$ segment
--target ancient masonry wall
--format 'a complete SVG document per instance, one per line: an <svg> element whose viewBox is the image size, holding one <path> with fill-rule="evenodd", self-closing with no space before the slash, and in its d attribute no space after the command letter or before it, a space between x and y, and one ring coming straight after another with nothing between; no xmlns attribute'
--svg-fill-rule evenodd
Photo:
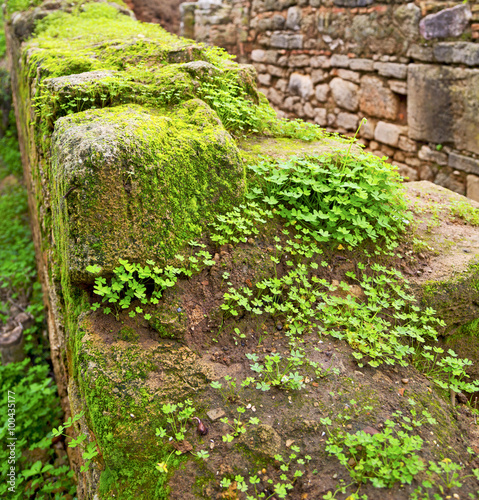
<svg viewBox="0 0 479 500"><path fill-rule="evenodd" d="M381 156L386 155L409 180L429 180L479 201L479 3L392 0L380 2L368 0L201 0L196 3L181 4L183 34L202 42L222 46L245 62L252 62L257 70L260 87L279 112L290 117L300 117L341 133L354 133L362 117L369 119L359 134L368 149Z"/></svg>

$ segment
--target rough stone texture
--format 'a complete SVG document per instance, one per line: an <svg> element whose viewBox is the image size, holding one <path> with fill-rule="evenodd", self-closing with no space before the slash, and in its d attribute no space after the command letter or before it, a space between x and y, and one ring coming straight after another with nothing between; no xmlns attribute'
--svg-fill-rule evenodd
<svg viewBox="0 0 479 500"><path fill-rule="evenodd" d="M375 62L374 65L374 70L378 71L379 75L400 79L405 79L407 75L407 65L403 64L395 63L391 63Z"/></svg>
<svg viewBox="0 0 479 500"><path fill-rule="evenodd" d="M410 152L415 152L417 149L417 143L402 135L399 138L398 144L398 148L403 151Z"/></svg>
<svg viewBox="0 0 479 500"><path fill-rule="evenodd" d="M411 182L419 180L419 176L416 170L405 164L396 161L392 163L398 167L398 171L402 177Z"/></svg>
<svg viewBox="0 0 479 500"><path fill-rule="evenodd" d="M293 94L301 96L304 99L308 99L313 91L313 84L309 76L298 73L293 73L290 78L289 83L289 91Z"/></svg>
<svg viewBox="0 0 479 500"><path fill-rule="evenodd" d="M464 172L472 174L479 175L479 159L471 158L454 152L450 152L448 159L448 163L449 167L460 170Z"/></svg>
<svg viewBox="0 0 479 500"><path fill-rule="evenodd" d="M375 118L410 128L409 138L402 137L389 153L399 162L419 170L436 163L417 153L426 142L433 149L438 145L446 145L465 154L477 154L479 147L478 131L479 104L477 79L474 72L479 70L479 6L461 3L457 0L444 4L426 2L421 4L403 0L374 3L370 0L254 0L250 6L247 0L222 0L225 23L240 32L247 32L244 46L233 49L246 62L249 54L255 60L263 89L274 87L271 98L276 107L284 116L295 117L327 124L330 128L339 127L344 130L344 118L337 119L342 110L357 113L358 120ZM288 86L294 72L310 77L315 91L298 93L299 85ZM431 64L421 79L417 67L421 63L441 64L442 70ZM344 89L344 85L338 85L338 79L360 85L360 89ZM323 114L311 116L320 103L327 110L325 119ZM210 15L218 17L217 8L213 4ZM292 95L301 95L301 101L291 100ZM432 171L428 178L435 178L438 172ZM267 52L271 52L271 60L266 62ZM470 68L470 74L458 65ZM357 108L355 93L360 100ZM425 44L423 36L430 41Z"/></svg>
<svg viewBox="0 0 479 500"><path fill-rule="evenodd" d="M359 102L358 95L358 85L340 78L334 78L330 83L330 87L335 103L339 106L350 111L357 111Z"/></svg>
<svg viewBox="0 0 479 500"><path fill-rule="evenodd" d="M328 84L324 84L322 85L317 85L315 91L315 95L316 99L320 102L325 102L327 99L330 92L330 88Z"/></svg>
<svg viewBox="0 0 479 500"><path fill-rule="evenodd" d="M373 119L369 119L366 121L367 122L362 124L361 128L359 133L361 137L363 137L367 139L373 139L374 137L374 132L377 122L377 121Z"/></svg>
<svg viewBox="0 0 479 500"><path fill-rule="evenodd" d="M461 35L464 31L468 23L472 16L469 5L465 4L442 10L435 14L431 14L423 18L420 23L420 34L426 39L456 37Z"/></svg>
<svg viewBox="0 0 479 500"><path fill-rule="evenodd" d="M327 110L323 108L315 108L315 113L314 122L321 126L326 126L328 122L327 117Z"/></svg>
<svg viewBox="0 0 479 500"><path fill-rule="evenodd" d="M479 153L479 70L474 70L458 68L454 69L444 66L437 66L413 64L409 66L408 89L408 108L409 136L413 139L433 142L439 144L455 142L457 148Z"/></svg>
<svg viewBox="0 0 479 500"><path fill-rule="evenodd" d="M463 182L459 179L454 176L451 171L447 169L442 169L437 175L434 182L437 184L462 195L466 195L466 188Z"/></svg>
<svg viewBox="0 0 479 500"><path fill-rule="evenodd" d="M73 280L86 280L85 269L88 265L99 264L106 273L111 272L121 258L141 262L150 258L160 261L168 257L168 244L173 249L178 243L174 235L184 234L184 224L197 224L203 216L188 209L171 211L177 203L170 195L175 192L175 171L170 166L183 157L181 187L186 190L190 184L191 195L195 200L194 206L207 211L210 204L219 202L223 196L232 196L243 189L242 172L238 150L215 116L203 102L189 102L186 108L177 108L178 125L174 126L164 117L158 117L137 106L108 109L77 114L74 119L67 117L58 120L52 143L54 172L61 192L55 194L60 200L71 187L75 186L67 201L69 221L65 229L69 250L69 267ZM143 165L146 158L153 154L164 160L145 172ZM224 190L227 184L216 176L221 172L233 174L229 195ZM223 161L215 167L211 161L217 148L223 150ZM181 140L184 153L180 156L175 146L185 128L190 132ZM194 161L198 148L203 149L204 163ZM188 120L189 111L196 115L197 122ZM150 186L150 199L145 198L146 185ZM210 129L210 139L205 139L205 126ZM155 190L151 188L159 184L166 187ZM164 155L163 148L173 156ZM128 157L128 169L124 166Z"/></svg>
<svg viewBox="0 0 479 500"><path fill-rule="evenodd" d="M433 47L424 47L419 45L413 44L408 50L407 55L413 59L417 61L424 62L433 62L434 60Z"/></svg>
<svg viewBox="0 0 479 500"><path fill-rule="evenodd" d="M389 86L392 91L397 94L406 95L407 93L407 83L403 81L389 80L388 83Z"/></svg>
<svg viewBox="0 0 479 500"><path fill-rule="evenodd" d="M351 131L355 131L357 128L359 119L356 114L342 112L338 114L336 122L337 126L346 130Z"/></svg>
<svg viewBox="0 0 479 500"><path fill-rule="evenodd" d="M471 174L468 174L466 180L467 178L467 184L466 189L467 197L475 201L479 202L479 176Z"/></svg>
<svg viewBox="0 0 479 500"><path fill-rule="evenodd" d="M402 127L392 124L381 121L379 121L375 129L374 137L376 141L395 147L397 147L399 141L399 137L402 132Z"/></svg>
<svg viewBox="0 0 479 500"><path fill-rule="evenodd" d="M331 58L331 66L334 67L348 68L350 63L350 59L346 55L334 54Z"/></svg>
<svg viewBox="0 0 479 500"><path fill-rule="evenodd" d="M292 30L296 31L300 29L300 23L302 16L302 9L296 6L294 7L290 7L287 12L286 25L286 29Z"/></svg>
<svg viewBox="0 0 479 500"><path fill-rule="evenodd" d="M336 72L337 76L345 80L348 80L355 83L359 83L360 81L360 74L356 72L350 70L344 69L338 69Z"/></svg>
<svg viewBox="0 0 479 500"><path fill-rule="evenodd" d="M419 34L419 24L421 17L421 10L419 6L412 2L409 2L404 5L400 5L394 11L393 18L398 30L402 33L404 33L407 39L413 40L417 38Z"/></svg>
<svg viewBox="0 0 479 500"><path fill-rule="evenodd" d="M359 109L368 115L380 118L395 120L398 112L398 99L389 88L385 87L382 80L374 76L364 76L361 80L359 95Z"/></svg>
<svg viewBox="0 0 479 500"><path fill-rule="evenodd" d="M419 151L418 156L421 159L430 162L435 163L439 165L444 166L448 164L448 155L440 151L434 150L424 144Z"/></svg>
<svg viewBox="0 0 479 500"><path fill-rule="evenodd" d="M285 49L301 49L303 45L303 35L298 34L296 35L284 33L274 32L271 36L270 42L272 47L280 48Z"/></svg>
<svg viewBox="0 0 479 500"><path fill-rule="evenodd" d="M369 59L356 59L354 58L350 60L349 66L351 70L360 71L373 71L374 67L374 61Z"/></svg>
<svg viewBox="0 0 479 500"><path fill-rule="evenodd" d="M463 42L442 42L435 45L433 51L436 61L443 63L451 63L464 64L470 66L479 66L479 43Z"/></svg>

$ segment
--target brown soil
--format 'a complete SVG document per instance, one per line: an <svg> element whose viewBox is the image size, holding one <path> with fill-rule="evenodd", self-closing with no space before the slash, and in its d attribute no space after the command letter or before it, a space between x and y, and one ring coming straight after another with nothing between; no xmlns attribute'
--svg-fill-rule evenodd
<svg viewBox="0 0 479 500"><path fill-rule="evenodd" d="M352 433L370 427L380 431L388 419L398 410L411 417L410 397L416 402L416 411L428 410L440 425L423 424L412 431L425 441L419 454L425 463L446 457L465 465L462 476L470 473L471 466L478 466L465 450L469 446L479 453L479 434L470 410L465 404L454 408L437 394L432 383L412 367L359 367L351 354L352 350L345 342L319 336L313 330L301 340L307 356L323 368L322 376L309 375L305 377L306 388L299 391L283 390L273 387L267 393L251 388L240 389L240 382L254 375L244 354L254 352L262 356L269 353L289 354L287 327L283 318L260 317L259 321L247 315L225 318L220 308L229 286L249 288L273 271L268 256L275 253L273 236L283 237L280 224L272 224L264 234L237 246L227 245L216 247L206 240L207 248L214 257L215 265L188 279L181 279L174 288L165 293L160 308L164 324L175 333L175 338L165 340L148 322L121 315L121 323L98 312L92 314L93 328L106 352L131 343L121 338L121 328L130 327L139 335L138 346L143 352L152 352L160 346L163 352L186 349L184 356L195 353L197 361L207 375L207 383L196 389L189 385L186 391L194 391L195 408L210 431L206 437L199 436L193 423L186 439L178 448L188 454L189 449L210 451L210 459L203 461L191 460L170 479L171 499L216 498L245 498L233 487L221 490L218 479L228 474L257 475L262 479L257 488L268 496L272 491L267 479L277 483L282 472L274 454L288 455L291 444L301 447L301 455L311 455L311 462L303 468L305 475L295 482L288 498L302 500L320 499L329 491L334 491L340 481L350 484L349 473L323 450L329 434L319 418L330 417L334 426ZM398 267L407 277L417 279L439 275L447 264L432 249L415 252L411 234L396 251L401 257L381 257L383 265ZM346 272L352 271L359 275L358 262L365 262L362 252L325 248L317 262L328 261L328 267L319 266L317 275L328 280L349 281ZM205 415L212 410L222 411L231 421L238 417L237 406L247 407L243 420L258 416L261 422L230 443L223 443L222 438L228 431L226 424ZM377 489L368 484L361 485L360 494L367 494L370 500L407 499L425 476L420 473L411 485L396 486L389 490ZM145 384L150 391L160 390L165 384L165 356L156 358L159 370L150 372ZM460 498L476 498L477 482L466 477L462 487L447 490L447 495L458 494ZM226 374L236 379L237 387L228 395L211 388L208 382L223 379ZM449 223L449 232L468 231L461 220ZM283 256L278 269L278 278L285 273L287 256ZM349 489L347 494L338 493L336 498L344 499L355 490ZM235 328L246 336L235 335Z"/></svg>

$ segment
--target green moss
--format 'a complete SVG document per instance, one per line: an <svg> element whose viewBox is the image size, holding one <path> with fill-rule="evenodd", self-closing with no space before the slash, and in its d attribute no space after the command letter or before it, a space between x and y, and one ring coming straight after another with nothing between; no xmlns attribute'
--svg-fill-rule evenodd
<svg viewBox="0 0 479 500"><path fill-rule="evenodd" d="M213 113L203 102L195 100L178 109L177 114L161 115L157 111L133 105L90 111L63 118L57 124L53 142L53 156L52 175L57 180L53 205L54 213L65 209L66 224L59 229L58 238L66 238L70 273L76 279L87 279L85 268L92 263L100 264L106 273L116 267L119 258L143 262L150 259L164 263L187 241L198 236L217 211L225 210L240 200L244 191L244 171L234 142L219 124ZM197 126L187 121L190 112L196 119L201 116L202 126ZM77 156L70 154L75 146L79 152Z"/></svg>
<svg viewBox="0 0 479 500"><path fill-rule="evenodd" d="M131 342L137 342L139 338L139 334L132 328L127 326L123 326L120 330L118 335L120 339Z"/></svg>
<svg viewBox="0 0 479 500"><path fill-rule="evenodd" d="M476 305L479 295L479 264L475 258L465 271L454 276L450 279L443 281L428 281L422 285L422 296L421 301L424 306L433 307L437 312L437 316L447 323L442 330L443 333L450 333L463 325L467 324L470 320L478 315L478 310Z"/></svg>

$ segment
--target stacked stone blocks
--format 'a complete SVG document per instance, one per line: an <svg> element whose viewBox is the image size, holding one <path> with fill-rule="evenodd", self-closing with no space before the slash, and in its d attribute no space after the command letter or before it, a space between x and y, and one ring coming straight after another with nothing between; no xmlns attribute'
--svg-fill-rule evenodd
<svg viewBox="0 0 479 500"><path fill-rule="evenodd" d="M377 2L369 0L201 0L194 4L182 4L195 11L194 35L197 40L222 46L245 62L252 62L257 69L259 86L281 115L312 121L330 130L350 135L354 133L363 117L369 119L360 132L361 140L368 149L396 164L403 175L411 180L429 180L479 201L479 4L454 1L409 2L401 0Z"/></svg>

